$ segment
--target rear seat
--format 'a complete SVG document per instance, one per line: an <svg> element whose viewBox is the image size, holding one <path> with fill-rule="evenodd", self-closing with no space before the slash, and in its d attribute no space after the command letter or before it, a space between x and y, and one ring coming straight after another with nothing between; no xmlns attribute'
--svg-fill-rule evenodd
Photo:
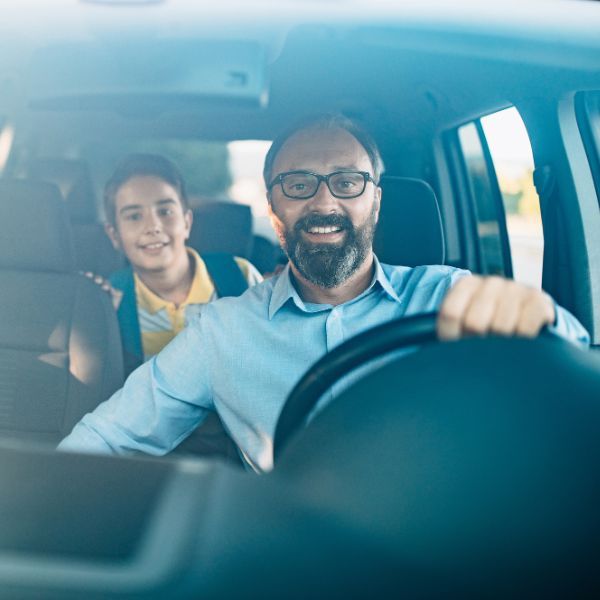
<svg viewBox="0 0 600 600"><path fill-rule="evenodd" d="M29 179L53 183L58 186L65 201L72 228L73 241L77 268L82 271L88 271L106 277L123 266L123 258L113 247L105 233L103 225L98 222L94 188L88 166L82 161L71 159L47 158L38 158L30 161L24 174Z"/></svg>
<svg viewBox="0 0 600 600"><path fill-rule="evenodd" d="M1 180L0 185L0 220L3 230L0 240L0 306L3 324L0 330L0 437L35 440L55 443L68 433L79 419L118 389L123 381L121 344L116 316L109 297L96 285L76 272L70 228L63 201L55 185L40 182Z"/></svg>
<svg viewBox="0 0 600 600"><path fill-rule="evenodd" d="M229 202L214 202L203 204L193 210L193 224L188 244L200 253L226 253L248 259L251 252L253 239L252 234L253 224L250 206Z"/></svg>
<svg viewBox="0 0 600 600"><path fill-rule="evenodd" d="M279 246L274 244L264 237L259 235L253 235L253 220L251 208L246 205L229 202L212 201L201 205L193 210L194 217L191 234L188 244L201 254L214 253L225 253L248 259L262 274L273 272L279 261L281 253Z"/></svg>

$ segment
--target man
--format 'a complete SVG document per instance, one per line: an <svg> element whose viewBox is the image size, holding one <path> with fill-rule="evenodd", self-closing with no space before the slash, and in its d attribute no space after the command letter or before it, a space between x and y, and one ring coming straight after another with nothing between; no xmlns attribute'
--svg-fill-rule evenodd
<svg viewBox="0 0 600 600"><path fill-rule="evenodd" d="M372 242L382 197L378 182L383 167L376 146L352 121L339 117L325 117L305 123L275 140L266 160L264 173L273 225L290 262L281 274L252 288L239 298L226 298L203 307L201 315L158 355L133 373L120 391L81 421L60 448L100 452L161 454L170 451L196 427L211 410L216 410L248 463L259 472L271 469L273 462L273 436L279 413L291 388L313 362L344 340L386 320L441 308L438 329L441 338L452 339L468 334L536 335L544 325L576 342L588 343L588 335L574 317L555 305L545 293L499 278L470 277L466 271L440 266L410 268L381 265L372 252Z"/></svg>

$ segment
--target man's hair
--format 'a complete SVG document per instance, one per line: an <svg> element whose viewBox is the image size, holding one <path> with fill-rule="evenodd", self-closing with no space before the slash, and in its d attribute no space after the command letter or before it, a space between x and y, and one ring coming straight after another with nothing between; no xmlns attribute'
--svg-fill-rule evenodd
<svg viewBox="0 0 600 600"><path fill-rule="evenodd" d="M303 130L317 129L322 130L330 130L341 129L346 131L354 137L364 148L370 160L373 170L374 179L378 183L385 168L378 148L372 136L360 125L355 121L339 113L329 113L310 117L303 119L276 137L271 146L265 159L263 175L267 189L273 178L272 170L276 158L285 143L294 135Z"/></svg>
<svg viewBox="0 0 600 600"><path fill-rule="evenodd" d="M179 170L173 162L160 155L138 153L127 156L120 162L106 184L104 190L104 207L107 220L112 226L116 226L116 196L120 188L129 180L137 176L151 176L161 179L173 187L177 192L184 211L189 209L187 194L184 180Z"/></svg>

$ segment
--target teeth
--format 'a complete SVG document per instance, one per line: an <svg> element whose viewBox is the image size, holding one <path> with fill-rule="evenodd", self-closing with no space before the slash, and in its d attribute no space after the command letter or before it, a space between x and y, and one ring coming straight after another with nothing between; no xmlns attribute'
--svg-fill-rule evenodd
<svg viewBox="0 0 600 600"><path fill-rule="evenodd" d="M342 229L341 228L337 226L330 226L326 227L313 227L309 228L309 232L311 233L324 234L338 232Z"/></svg>
<svg viewBox="0 0 600 600"><path fill-rule="evenodd" d="M162 247L165 245L162 243L155 243L153 244L149 244L145 246L145 248L150 249L157 249Z"/></svg>

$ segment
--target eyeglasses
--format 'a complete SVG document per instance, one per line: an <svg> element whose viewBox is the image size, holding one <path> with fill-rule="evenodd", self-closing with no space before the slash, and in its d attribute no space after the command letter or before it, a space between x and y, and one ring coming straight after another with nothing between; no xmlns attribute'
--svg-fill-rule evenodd
<svg viewBox="0 0 600 600"><path fill-rule="evenodd" d="M290 199L299 200L306 200L315 196L322 181L326 183L329 190L334 197L344 199L351 199L362 195L365 190L368 181L376 183L372 176L368 172L360 171L337 171L324 175L302 170L281 173L271 181L268 187L269 192L275 185L280 184L283 194Z"/></svg>

